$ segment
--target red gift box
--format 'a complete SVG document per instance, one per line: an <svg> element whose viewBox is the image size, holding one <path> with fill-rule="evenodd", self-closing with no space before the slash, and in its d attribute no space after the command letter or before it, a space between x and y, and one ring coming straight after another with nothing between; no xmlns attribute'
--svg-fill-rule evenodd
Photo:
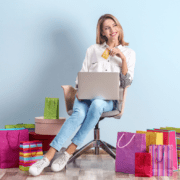
<svg viewBox="0 0 180 180"><path fill-rule="evenodd" d="M29 140L31 141L38 140L42 142L42 147L43 151L48 151L50 147L51 146L49 146L52 141L55 137L57 135L45 135L37 134L34 132L29 132Z"/></svg>

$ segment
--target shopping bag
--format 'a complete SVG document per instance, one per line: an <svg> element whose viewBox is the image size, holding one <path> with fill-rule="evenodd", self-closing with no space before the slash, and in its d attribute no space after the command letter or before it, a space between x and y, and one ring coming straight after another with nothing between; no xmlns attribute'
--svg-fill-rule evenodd
<svg viewBox="0 0 180 180"><path fill-rule="evenodd" d="M44 119L59 119L59 98L52 98L46 97L45 100L44 116Z"/></svg>
<svg viewBox="0 0 180 180"><path fill-rule="evenodd" d="M35 124L26 124L20 123L22 124L10 125L5 125L5 129L18 128L22 128L23 127L27 129L28 129L29 132L34 132L35 130Z"/></svg>
<svg viewBox="0 0 180 180"><path fill-rule="evenodd" d="M173 174L173 145L150 145L149 148L149 153L151 153L152 159L152 176L172 176Z"/></svg>
<svg viewBox="0 0 180 180"><path fill-rule="evenodd" d="M118 132L117 137L116 152L115 167L115 171L118 172L122 172L130 174L135 174L135 153L138 152L146 152L146 135L144 134L135 133L125 132Z"/></svg>
<svg viewBox="0 0 180 180"><path fill-rule="evenodd" d="M179 171L180 169L180 150L177 150L177 154L178 166Z"/></svg>
<svg viewBox="0 0 180 180"><path fill-rule="evenodd" d="M135 153L135 176L138 177L151 177L152 175L152 160L151 153Z"/></svg>
<svg viewBox="0 0 180 180"><path fill-rule="evenodd" d="M16 128L14 129L0 129L0 168L4 169L5 168L14 168L19 167L19 149L20 141L29 141L29 136L28 129L22 128Z"/></svg>
<svg viewBox="0 0 180 180"><path fill-rule="evenodd" d="M140 131L136 131L136 133L141 133L141 134L145 133L146 135L146 152L149 152L149 145L153 144L156 145L163 145L163 133L161 132L152 132Z"/></svg>
<svg viewBox="0 0 180 180"><path fill-rule="evenodd" d="M158 129L151 129L153 130L148 129L147 131L152 132L152 131L157 132L163 132L163 145L173 145L173 170L176 171L178 170L178 166L177 163L178 165L177 161L178 163L177 156L177 150L176 139L176 135L175 131L168 130Z"/></svg>
<svg viewBox="0 0 180 180"><path fill-rule="evenodd" d="M177 150L177 154L178 168L180 171L180 128L170 127L160 127L160 129L173 130L175 130L176 134L176 138Z"/></svg>
<svg viewBox="0 0 180 180"><path fill-rule="evenodd" d="M42 143L42 142L37 140L35 141L22 141L20 142L19 153L19 169L23 170L24 171L28 171L30 166L36 162L37 161L43 158Z"/></svg>
<svg viewBox="0 0 180 180"><path fill-rule="evenodd" d="M177 146L177 150L180 150L180 128L170 127L160 127L160 129L169 130L174 130L176 133L176 140Z"/></svg>

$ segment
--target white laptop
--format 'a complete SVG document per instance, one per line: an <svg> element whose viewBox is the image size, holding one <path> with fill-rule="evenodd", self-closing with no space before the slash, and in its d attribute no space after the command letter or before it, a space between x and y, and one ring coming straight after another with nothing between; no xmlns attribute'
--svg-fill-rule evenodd
<svg viewBox="0 0 180 180"><path fill-rule="evenodd" d="M117 72L78 72L78 98L81 99L95 99L114 100L118 100L119 98L119 79L120 81L119 73Z"/></svg>

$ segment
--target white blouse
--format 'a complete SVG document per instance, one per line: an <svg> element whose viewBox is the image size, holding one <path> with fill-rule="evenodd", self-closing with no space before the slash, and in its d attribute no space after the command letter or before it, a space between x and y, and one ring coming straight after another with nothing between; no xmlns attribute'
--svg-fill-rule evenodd
<svg viewBox="0 0 180 180"><path fill-rule="evenodd" d="M134 76L134 72L136 57L135 51L125 46L119 45L120 46L116 46L116 48L119 48L126 58L127 65L128 71L126 75L124 76L121 71L122 67L122 60L121 58L116 56L117 55L113 56L115 57L109 56L107 60L102 57L101 56L107 47L109 47L106 43L105 41L103 44L96 44L92 45L87 49L85 58L81 69L80 72L119 72L120 74L120 79L119 86L124 87L131 84ZM76 83L76 88L78 88L78 75L76 78L75 85ZM129 83L123 84L123 82L124 80Z"/></svg>
<svg viewBox="0 0 180 180"><path fill-rule="evenodd" d="M127 65L128 71L126 75L123 75L122 72L122 60L121 58L116 56L116 55L113 57L109 55L108 59L105 59L102 57L101 56L107 47L109 47L106 43L105 41L103 44L96 44L92 45L87 49L85 58L81 68L80 72L119 72L120 74L120 79L119 86L125 88L126 86L131 84L133 80L134 74L135 63L136 59L136 55L135 51L125 46L120 45L115 47L115 48L119 48L126 58ZM76 78L75 84L75 89L78 89L78 75Z"/></svg>

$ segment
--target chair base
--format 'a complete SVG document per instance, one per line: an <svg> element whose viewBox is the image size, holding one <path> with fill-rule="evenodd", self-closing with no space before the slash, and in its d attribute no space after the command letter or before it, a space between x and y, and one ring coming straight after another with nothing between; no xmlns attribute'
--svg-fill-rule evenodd
<svg viewBox="0 0 180 180"><path fill-rule="evenodd" d="M109 144L104 141L98 140L93 140L91 141L84 146L73 154L73 155L69 160L67 163L68 164L75 160L77 158L81 155L84 153L82 152L84 152L91 148L95 147L95 155L99 155L99 148L103 149L105 151L112 157L115 159L116 157L116 153L112 151L115 150L116 150L116 148Z"/></svg>

